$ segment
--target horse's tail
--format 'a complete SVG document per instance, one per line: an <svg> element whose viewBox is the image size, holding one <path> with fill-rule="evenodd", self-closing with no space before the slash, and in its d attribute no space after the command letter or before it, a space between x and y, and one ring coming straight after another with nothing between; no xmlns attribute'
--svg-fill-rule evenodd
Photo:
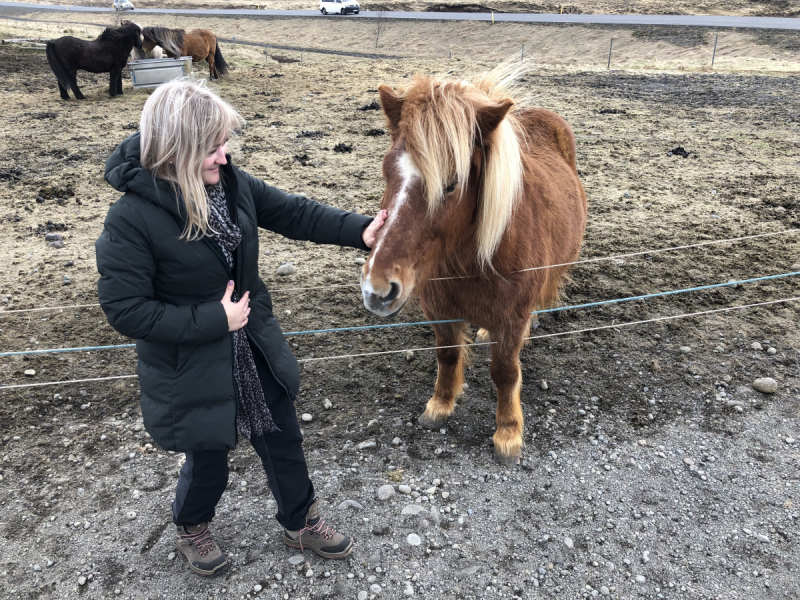
<svg viewBox="0 0 800 600"><path fill-rule="evenodd" d="M46 54L47 60L60 85L65 89L71 89L70 79L66 70L58 58L55 43L49 41L46 46Z"/></svg>
<svg viewBox="0 0 800 600"><path fill-rule="evenodd" d="M216 47L214 55L214 59L215 63L214 65L218 75L224 75L228 74L229 70L228 66L222 55L220 47L218 40L216 40Z"/></svg>

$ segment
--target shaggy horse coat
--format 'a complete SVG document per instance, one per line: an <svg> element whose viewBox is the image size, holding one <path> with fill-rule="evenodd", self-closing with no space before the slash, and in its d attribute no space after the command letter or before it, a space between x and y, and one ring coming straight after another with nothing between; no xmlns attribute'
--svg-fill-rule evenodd
<svg viewBox="0 0 800 600"><path fill-rule="evenodd" d="M82 70L94 73L110 72L109 93L111 97L122 94L122 69L126 66L128 57L134 47L142 48L142 31L138 24L128 21L125 26L106 28L100 36L92 41L86 41L70 36L64 36L46 44L46 58L57 80L61 99L69 100L68 89L72 89L76 99L86 99L77 85L77 71Z"/></svg>
<svg viewBox="0 0 800 600"><path fill-rule="evenodd" d="M409 86L397 91L382 85L378 90L391 133L391 146L382 163L386 185L381 207L389 212L362 273L362 294L366 308L382 316L396 315L415 291L419 294L421 308L428 320L462 320L433 325L436 336L438 371L434 392L418 422L430 428L440 428L455 409L455 399L462 393L467 322L477 325L491 349L491 375L497 390L495 457L504 464L515 464L521 459L523 421L519 353L530 328L531 311L554 304L569 266L578 257L587 218L587 198L577 175L575 138L567 122L551 111L518 105L511 99L515 76L502 67L471 83L417 76Z"/></svg>
<svg viewBox="0 0 800 600"><path fill-rule="evenodd" d="M192 63L207 60L209 68L209 77L213 79L228 73L228 66L223 57L214 33L206 29L199 28L186 32L182 29L172 29L161 27L145 27L143 31L144 40L143 45L144 51L149 51L155 46L159 44L169 58L178 58L182 56L192 56Z"/></svg>

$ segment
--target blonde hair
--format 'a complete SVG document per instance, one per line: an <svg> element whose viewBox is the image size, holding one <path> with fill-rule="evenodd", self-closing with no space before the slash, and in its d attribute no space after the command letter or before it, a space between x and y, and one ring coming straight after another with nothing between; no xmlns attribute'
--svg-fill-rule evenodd
<svg viewBox="0 0 800 600"><path fill-rule="evenodd" d="M503 63L491 72L480 76L474 83L444 79L436 79L417 75L409 86L400 90L400 97L407 97L412 90L416 91L415 98L424 97L410 121L405 124L406 146L420 172L426 194L429 211L431 216L444 200L442 189L449 184L448 178L454 174L462 193L466 188L470 172L472 152L476 144L488 142L481 139L478 125L479 112L490 105L509 100L519 73ZM521 151L526 142L524 131L513 109L502 120L490 135L491 143L487 144L480 197L480 214L477 235L478 260L482 268L491 268L491 262L521 196L524 170Z"/></svg>
<svg viewBox="0 0 800 600"><path fill-rule="evenodd" d="M207 193L202 178L202 163L210 151L226 141L227 136L234 135L245 123L244 119L235 109L206 87L204 79L195 81L183 79L168 82L158 87L151 95L145 104L140 121L142 166L156 176L172 183L180 204L182 200L186 213L186 225L180 239L195 240L208 234L208 206Z"/></svg>

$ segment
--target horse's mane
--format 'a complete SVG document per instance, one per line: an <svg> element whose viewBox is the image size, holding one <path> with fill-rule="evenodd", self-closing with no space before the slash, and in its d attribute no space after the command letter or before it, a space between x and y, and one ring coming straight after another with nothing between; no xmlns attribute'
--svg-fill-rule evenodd
<svg viewBox="0 0 800 600"><path fill-rule="evenodd" d="M431 215L443 201L442 189L453 183L450 179L454 173L462 192L468 184L473 150L479 144L484 152L481 188L479 192L480 215L477 236L478 261L483 266L489 266L521 196L523 184L523 164L521 155L524 133L512 109L486 140L482 139L479 121L480 111L512 98L509 94L519 73L505 64L479 77L473 82L438 79L417 75L409 86L399 92L407 99L413 98L414 110L403 110L403 129L407 149L420 173L426 193Z"/></svg>
<svg viewBox="0 0 800 600"><path fill-rule="evenodd" d="M122 42L134 34L138 36L141 32L141 27L137 24L131 21L125 21L123 25L119 27L109 27L104 30L96 40L99 41L118 43Z"/></svg>
<svg viewBox="0 0 800 600"><path fill-rule="evenodd" d="M147 26L143 30L143 35L152 39L160 46L166 50L168 50L177 56L180 56L185 34L185 29L172 29L158 26L154 27Z"/></svg>

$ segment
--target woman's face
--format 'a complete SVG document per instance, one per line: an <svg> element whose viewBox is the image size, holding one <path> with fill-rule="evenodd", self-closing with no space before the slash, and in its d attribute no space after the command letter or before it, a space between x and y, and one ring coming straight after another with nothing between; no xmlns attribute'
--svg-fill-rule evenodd
<svg viewBox="0 0 800 600"><path fill-rule="evenodd" d="M213 148L207 155L203 161L201 167L201 176L202 180L205 185L216 185L220 180L219 166L227 164L226 156L227 150L227 135L225 140Z"/></svg>

